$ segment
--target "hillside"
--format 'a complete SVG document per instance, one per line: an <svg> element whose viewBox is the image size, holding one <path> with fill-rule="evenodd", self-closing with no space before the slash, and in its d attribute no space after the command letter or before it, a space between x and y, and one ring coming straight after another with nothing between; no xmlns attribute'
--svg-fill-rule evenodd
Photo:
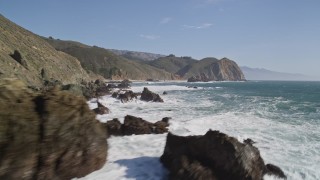
<svg viewBox="0 0 320 180"><path fill-rule="evenodd" d="M165 80L177 79L173 74L146 64L130 60L117 55L110 51L106 49L95 46L89 46L82 44L78 42L70 41L57 40L52 38L46 38L44 39L58 50L69 54L75 57L80 61L82 66L87 70L93 71L93 72L101 75L106 78L113 79L122 79L145 80L150 78L154 79Z"/></svg>
<svg viewBox="0 0 320 180"><path fill-rule="evenodd" d="M20 79L29 85L36 86L41 86L44 80L49 80L51 79L60 81L64 84L72 83L74 84L79 83L83 80L88 80L89 76L81 66L79 61L75 58L65 53L56 50L49 44L40 37L25 29L17 25L1 15L0 16L0 78L16 78Z"/></svg>
<svg viewBox="0 0 320 180"><path fill-rule="evenodd" d="M160 58L160 57L164 57L164 55L156 54L152 53L142 52L132 51L124 50L108 49L110 51L114 53L115 54L128 59L130 60L139 61L151 61Z"/></svg>
<svg viewBox="0 0 320 180"><path fill-rule="evenodd" d="M168 55L170 56L162 57L161 57L155 60L147 62L149 64L160 69L163 69L168 72L172 73L176 73L182 68L192 63L194 63L198 61L189 57L177 57L173 55Z"/></svg>
<svg viewBox="0 0 320 180"><path fill-rule="evenodd" d="M184 78L189 79L187 78L196 77L202 75L206 76L207 81L240 81L245 80L245 78L241 70L235 62L226 58L219 60L215 58L206 58L201 60L194 63L192 63L179 70L177 74Z"/></svg>

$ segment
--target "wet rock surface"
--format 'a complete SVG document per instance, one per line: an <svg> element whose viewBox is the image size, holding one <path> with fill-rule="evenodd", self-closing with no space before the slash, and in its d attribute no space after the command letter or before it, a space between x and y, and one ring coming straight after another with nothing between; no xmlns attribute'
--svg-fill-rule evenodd
<svg viewBox="0 0 320 180"><path fill-rule="evenodd" d="M92 110L97 114L101 115L105 114L109 114L110 112L110 110L105 106L98 101L97 103L98 107Z"/></svg>
<svg viewBox="0 0 320 180"><path fill-rule="evenodd" d="M121 100L122 103L124 103L134 100L132 99L137 99L138 94L133 92L134 91L129 90L125 90L125 91L112 92L114 93L111 95L113 98L117 98L117 99Z"/></svg>
<svg viewBox="0 0 320 180"><path fill-rule="evenodd" d="M281 169L273 165L265 165L263 160L261 157L258 149L250 144L245 144L241 143L235 139L217 131L213 131L209 130L204 136L189 136L183 137L174 135L170 133L168 134L164 152L160 159L163 164L170 172L169 179L181 179L197 180L201 179L222 180L231 180L235 179L240 180L262 180L265 174L272 174L282 178L286 178Z"/></svg>
<svg viewBox="0 0 320 180"><path fill-rule="evenodd" d="M142 94L141 92L141 97L140 99L144 101L160 102L164 102L162 98L161 98L159 94L154 93L149 90L148 88L144 87Z"/></svg>
<svg viewBox="0 0 320 180"><path fill-rule="evenodd" d="M124 120L124 122L122 125L118 119L114 119L106 122L106 126L109 135L122 136L127 135L131 135L136 134L134 135L149 134L160 134L168 132L169 120L170 118L167 117L162 119L161 121L157 121L156 123L152 123L135 116L127 115Z"/></svg>
<svg viewBox="0 0 320 180"><path fill-rule="evenodd" d="M76 177L82 177L102 167L106 161L107 153L106 131L102 124L95 119L95 115L89 108L84 98L53 89L43 93L37 93L29 92L23 83L17 80L6 80L0 82L0 179L70 179Z"/></svg>

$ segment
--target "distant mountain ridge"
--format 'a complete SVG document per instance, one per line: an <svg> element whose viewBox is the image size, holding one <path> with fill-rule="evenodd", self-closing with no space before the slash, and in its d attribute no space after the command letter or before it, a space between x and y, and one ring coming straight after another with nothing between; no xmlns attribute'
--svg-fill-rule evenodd
<svg viewBox="0 0 320 180"><path fill-rule="evenodd" d="M316 80L316 78L301 74L289 73L280 72L268 70L263 68L253 68L245 66L241 66L240 68L241 68L247 79L248 80L290 80L288 81L297 80Z"/></svg>

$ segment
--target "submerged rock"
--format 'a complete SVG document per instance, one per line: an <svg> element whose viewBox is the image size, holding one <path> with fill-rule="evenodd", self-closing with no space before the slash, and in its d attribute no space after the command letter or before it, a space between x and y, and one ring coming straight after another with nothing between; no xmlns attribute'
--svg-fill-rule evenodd
<svg viewBox="0 0 320 180"><path fill-rule="evenodd" d="M148 101L159 102L164 102L162 98L159 95L159 94L154 93L149 90L148 88L144 87L143 92L142 91L141 97L140 99L144 101Z"/></svg>
<svg viewBox="0 0 320 180"><path fill-rule="evenodd" d="M203 179L222 180L226 179L249 180L261 180L266 173L272 174L284 178L286 177L278 167L274 168L268 168L261 157L258 149L252 145L240 143L237 139L230 137L225 134L215 131L210 130L203 136L191 136L183 137L174 135L170 133L168 134L164 152L160 159L163 164L170 172L170 179L181 179L196 180Z"/></svg>
<svg viewBox="0 0 320 180"><path fill-rule="evenodd" d="M95 119L95 115L89 108L84 98L75 96L66 92L60 91L53 89L41 94L33 93L28 91L24 84L17 80L5 80L0 83L0 179L70 179L76 177L82 177L102 167L106 161L107 153L106 131L100 122Z"/></svg>

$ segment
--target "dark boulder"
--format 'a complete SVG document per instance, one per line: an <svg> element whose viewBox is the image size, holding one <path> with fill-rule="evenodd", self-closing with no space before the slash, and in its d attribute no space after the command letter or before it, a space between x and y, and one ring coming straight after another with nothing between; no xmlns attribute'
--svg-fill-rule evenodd
<svg viewBox="0 0 320 180"><path fill-rule="evenodd" d="M267 172L275 172L273 171L267 171L267 168L257 148L251 145L241 143L236 139L219 132L210 130L203 136L191 136L183 137L174 135L170 133L168 134L164 152L160 159L163 164L170 172L170 179L188 179L192 180L205 179L219 180L223 179L252 180L261 180Z"/></svg>
<svg viewBox="0 0 320 180"><path fill-rule="evenodd" d="M147 101L160 102L164 102L162 98L159 95L159 94L154 93L149 90L148 88L144 87L143 91L141 95L141 98L140 99L144 101L145 101L149 102Z"/></svg>
<svg viewBox="0 0 320 180"><path fill-rule="evenodd" d="M98 101L97 103L98 107L92 110L97 114L101 114L99 115L108 114L110 113L110 110L106 107L103 105Z"/></svg>
<svg viewBox="0 0 320 180"><path fill-rule="evenodd" d="M167 95L168 94L165 90L163 93L163 95Z"/></svg>
<svg viewBox="0 0 320 180"><path fill-rule="evenodd" d="M107 129L108 135L121 136L123 135L122 129L122 125L118 119L116 118L112 119L114 120L107 121L105 125Z"/></svg>
<svg viewBox="0 0 320 180"><path fill-rule="evenodd" d="M142 119L143 118L134 117L136 116L127 115L124 120L123 127L123 131L124 135L129 135L136 134L134 135L145 134L151 134L152 132L152 123L149 122Z"/></svg>
<svg viewBox="0 0 320 180"><path fill-rule="evenodd" d="M168 117L164 117L161 121L156 121L158 122L154 123L153 127L154 133L159 134L165 133L168 132L167 126L168 128L169 126L169 119L172 119Z"/></svg>
<svg viewBox="0 0 320 180"><path fill-rule="evenodd" d="M119 84L118 85L117 87L123 89L131 88L130 87L130 85L131 81L130 81L126 79L124 80Z"/></svg>
<svg viewBox="0 0 320 180"><path fill-rule="evenodd" d="M246 138L243 142L243 143L251 145L255 144L256 142L249 138L247 140Z"/></svg>
<svg viewBox="0 0 320 180"><path fill-rule="evenodd" d="M41 94L29 92L24 84L19 81L6 80L0 83L0 170L0 179L71 179L75 177L81 177L101 168L106 161L107 153L106 131L102 124L95 119L95 115L89 108L85 99L65 92L53 89Z"/></svg>
<svg viewBox="0 0 320 180"><path fill-rule="evenodd" d="M124 90L126 91L121 90L123 91L113 92L113 94L111 96L114 98L120 99L122 103L125 103L134 99L137 99L138 94L133 92L134 91L128 90Z"/></svg>
<svg viewBox="0 0 320 180"><path fill-rule="evenodd" d="M137 95L132 91L130 90L131 91L126 91L123 93L119 93L118 95L118 99L120 99L122 103L125 103L134 99L134 98L137 99Z"/></svg>
<svg viewBox="0 0 320 180"><path fill-rule="evenodd" d="M169 118L163 118L162 120L155 123L152 123L135 116L134 116L129 115L125 116L124 122L122 125L118 119L114 119L106 122L105 126L106 126L109 135L121 136L126 135L131 135L136 134L134 135L149 134L159 134L168 132L169 120Z"/></svg>
<svg viewBox="0 0 320 180"><path fill-rule="evenodd" d="M283 171L278 167L272 164L268 164L266 165L267 171L266 169L266 174L273 175L277 176L278 177L286 179L287 178Z"/></svg>
<svg viewBox="0 0 320 180"><path fill-rule="evenodd" d="M113 92L111 96L114 98L117 98L119 93L120 92Z"/></svg>

